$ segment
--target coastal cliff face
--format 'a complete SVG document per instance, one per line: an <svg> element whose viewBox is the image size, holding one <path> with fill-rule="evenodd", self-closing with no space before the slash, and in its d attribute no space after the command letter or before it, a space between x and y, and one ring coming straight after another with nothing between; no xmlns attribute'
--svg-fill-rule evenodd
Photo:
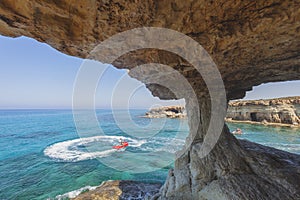
<svg viewBox="0 0 300 200"><path fill-rule="evenodd" d="M227 118L234 120L249 121L271 123L280 123L285 124L300 125L300 97L290 97L288 98L283 98L264 100L239 101L229 102L228 110L227 114Z"/></svg>
<svg viewBox="0 0 300 200"><path fill-rule="evenodd" d="M243 97L246 91L251 90L253 86L272 81L300 80L300 3L296 1L277 0L257 1L226 0L214 1L199 0L175 1L146 0L78 1L57 0L53 1L25 0L0 0L0 33L5 36L16 37L23 35L28 36L47 43L62 52L67 54L85 58L98 43L115 34L133 28L146 26L163 27L179 31L191 37L204 47L217 65L223 79L228 99L237 99ZM200 150L209 127L209 120L212 114L211 101L205 84L199 73L185 60L176 55L160 50L146 49L132 52L122 56L112 64L119 68L131 68L137 65L147 63L162 63L170 66L184 76L193 88L197 96L200 112L198 116L195 111L195 107L189 96L179 97L186 99L186 106L191 132L195 131L197 135L187 138L193 141L185 153L176 160L174 170L170 171L168 179L156 197L162 199L300 199L300 165L299 156L245 141L239 141L229 133L228 129L225 124L217 144L207 156L202 159ZM158 85L146 84L153 94L163 99L171 99L175 97ZM143 73L132 75L138 79L142 79ZM219 102L220 105L228 102Z"/></svg>

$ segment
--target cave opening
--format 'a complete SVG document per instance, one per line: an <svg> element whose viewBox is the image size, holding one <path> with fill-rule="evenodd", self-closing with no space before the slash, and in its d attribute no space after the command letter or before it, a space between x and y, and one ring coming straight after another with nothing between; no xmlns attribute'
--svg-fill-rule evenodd
<svg viewBox="0 0 300 200"><path fill-rule="evenodd" d="M242 99L230 101L228 105L227 120L227 125L232 133L236 133L237 128L242 130L242 134L234 134L239 139L247 139L251 141L282 150L299 154L300 152L298 148L289 148L300 145L292 138L299 138L299 131L300 117L299 113L300 107L299 105L300 101L299 91L300 87L300 81L298 80L291 81L271 82L253 87L252 91L247 92L245 97ZM273 139L278 145L268 142Z"/></svg>
<svg viewBox="0 0 300 200"><path fill-rule="evenodd" d="M257 116L257 112L251 112L250 115L251 121L253 121L257 122L258 121Z"/></svg>
<svg viewBox="0 0 300 200"><path fill-rule="evenodd" d="M132 163L137 162L136 166L144 165L145 173L140 176L133 172L128 172L132 181L140 180L156 182L159 187L166 180L169 169L174 167L173 149L183 146L189 131L187 119L174 119L160 120L141 117L150 109L156 107L185 105L185 99L173 100L161 100L153 96L143 83L130 77L127 70L118 69L111 65L108 66L99 62L87 61L85 64L106 68L95 90L95 115L100 122L95 125L89 126L92 122L89 112L85 112L86 101L82 100L82 109L84 113L79 114L89 121L81 130L85 129L85 137L76 132L72 111L72 100L73 84L79 69L84 61L79 58L72 57L59 52L48 45L27 37L22 37L14 39L0 35L1 51L6 52L0 55L2 65L0 77L2 97L0 102L1 116L11 112L16 118L16 130L23 124L17 122L24 116L33 121L39 121L31 124L48 123L47 127L38 127L43 132L51 131L51 129L69 130L60 134L61 139L71 143L82 137L89 144L70 145L71 152L77 148L81 155L87 155L91 152L98 155L111 150L113 145L118 144L117 138L123 138L128 141L130 145L136 146L133 153L149 153L149 146L153 149L166 146L164 153L157 156L135 156L135 159L145 160L144 164L133 159ZM113 178L122 180L124 175L115 169L104 165L98 168L99 163L95 155L88 167L98 174L102 173L115 174ZM48 144L41 142L38 148L45 150L35 159L39 163L44 159L55 160L49 153ZM69 183L67 178L57 185L62 191L54 191L56 196L74 189L78 186ZM71 177L81 176L88 177L79 168L70 173ZM95 138L99 126L106 134L105 136L99 135ZM13 184L17 182L18 173L10 178ZM32 142L24 147L24 154L27 155L26 148L31 148ZM48 190L52 190L51 186L55 180L50 178ZM9 139L16 142L20 141L13 135ZM112 159L116 154L109 153L105 155ZM177 114L181 111L180 107L172 110ZM107 177L102 176L98 181L107 181ZM13 151L8 149L3 155L9 155ZM70 163L70 159L65 157L60 159ZM60 174L61 169L57 168L53 173ZM83 157L78 159L84 162L89 160ZM149 170L156 169L163 164L167 164L155 171ZM162 158L163 162L157 162L157 157ZM7 193L11 195L14 191L8 189ZM148 164L146 162L152 163L156 161L156 166ZM146 141L151 141L151 145L146 145ZM50 169L54 166L50 164L46 168ZM53 136L45 134L48 139ZM57 141L56 146L63 145ZM28 189L35 186L29 184ZM132 124L136 125L133 132ZM125 108L130 114L126 115ZM8 111L2 111L9 107ZM65 155L62 151L59 155ZM0 143L5 141L1 139ZM27 193L23 195L31 195Z"/></svg>
<svg viewBox="0 0 300 200"><path fill-rule="evenodd" d="M224 3L197 1L137 1L133 3L117 0L107 5L99 1L83 1L73 4L68 1L40 3L38 1L15 3L11 0L4 0L1 4L1 32L14 37L24 34L48 43L60 50L75 56L83 56L96 42L101 41L115 33L142 26L169 28L187 34L206 48L220 69L230 99L239 98L254 85L266 82L299 79L299 27L297 21L300 11L298 4L285 1L275 1L255 2L248 4L242 1ZM203 138L210 114L221 115L217 112L210 112L208 98L204 98L205 102L199 103L201 109L199 133L202 135L194 140L188 152L182 156L168 173L168 177L159 194L152 198L161 200L180 199L300 199L299 170L299 157L244 140L239 141L229 133L229 129L225 126L219 141L211 154L203 159L199 153L203 145ZM17 156L20 162L24 158L28 166L37 165L26 174L22 173L24 168L16 169L13 177L8 177L13 185L4 185L5 192L0 192L5 199L32 198L50 198L58 187L60 192L68 192L64 189L77 191L78 187L84 186L91 176L93 184L102 177L113 179L125 179L137 178L144 181L140 174L117 171L109 172L110 168L106 168L91 160L70 163L51 160L44 165L46 159L50 159L41 154L41 149L48 145L54 146L52 140L64 141L58 150L62 149L77 136L69 136L74 127L63 121L65 117L59 119L55 111L55 134L43 134L42 138L34 132L30 134L36 137L35 148L39 150L34 153L33 148ZM69 70L64 69L63 65L55 64L60 68L51 79L48 72L41 74L42 80L33 85L40 86L43 81L48 84L35 90L23 90L32 93L18 98L18 93L13 99L23 100L16 105L20 107L24 105L36 106L40 101L33 102L25 97L35 94L52 94L39 107L61 106L59 98L67 93L59 89L67 87L72 90L72 76ZM276 143L283 150L295 149L298 154L297 134L291 130L268 128L254 124L231 123L229 128L241 128L244 132L236 137L243 139L249 137L252 141L266 145ZM116 108L121 109L132 101L133 108L144 108L147 103L145 90L134 93L135 97L141 96L141 102L133 98L124 98L124 93L130 86L118 84L125 87L116 98ZM47 184L41 182L44 197L31 196L42 192L36 192L36 184L30 182L32 174L42 176L45 168L49 173L49 177L56 177L52 183L47 178ZM110 95L102 95L98 90L95 100L96 108L111 108ZM113 128L114 123L107 110L98 111L100 119L110 119L104 126L113 134L122 132L117 128ZM5 137L1 137L6 147L15 146L11 144L21 138L18 145L25 141L23 135L7 133ZM246 112L240 112L241 119L247 120L252 116L262 122L265 116L260 113L263 109L252 111L245 109ZM188 66L182 65L183 71L199 90L202 88L199 79ZM170 145L163 149L161 144L166 144L170 138L160 138L156 141L161 158L170 149ZM147 143L137 142L135 147L128 150L140 150L144 148L146 152L153 147L154 141ZM11 91L15 91L18 87L13 87L8 91L3 89L1 103L5 97L11 105L15 106L14 101L9 101ZM18 69L19 77L12 79L13 83L22 78L27 77L23 84L28 84L34 77L27 76ZM171 57L158 54L159 61L176 63ZM12 174L4 171L13 159L5 159L5 165L0 165L0 171L4 174ZM107 73L103 80L119 83L114 75ZM161 180L162 175L161 171L147 176L154 180ZM3 82L8 75L2 70L2 87L7 88L11 85ZM276 88L272 90L267 88L265 95L275 91L283 93L288 90ZM67 107L72 104L71 99L66 94L63 107ZM174 124L170 123L165 132L172 136ZM156 52L147 54L141 60L146 61L155 56ZM21 59L14 54L11 60L29 61L27 56ZM38 130L43 133L51 132L49 125L45 131L41 125ZM81 145L64 148L68 150L80 150ZM294 140L281 139L283 134L288 137L296 135ZM32 125L49 124L48 118L43 124L41 119ZM119 158L127 152L122 152L116 161L126 166ZM64 75L62 84L57 80L60 74ZM190 114L190 119L194 121L199 116ZM147 119L137 117L136 120L143 123ZM157 160L149 160L151 165L158 163ZM23 145L16 153L12 150L16 154L27 147ZM100 84L99 89L103 86L110 93L110 88ZM133 191L144 186L135 185ZM114 158L109 152L107 160ZM116 184L122 186L120 191L124 194L123 184ZM217 13L214 17L208 17L211 13ZM95 145L97 151L103 145ZM189 114L196 109L188 108ZM128 42L126 40L120 40L120 44ZM38 65L32 72L39 71ZM138 162L135 167L146 163ZM129 60L140 57L134 55ZM56 80L54 84L49 84L51 80ZM45 144L47 135L51 136ZM150 159L151 155L141 157ZM57 88L50 89L55 83ZM30 12L30 8L34 8L35 12ZM63 138L57 138L66 132ZM14 192L17 186L20 192ZM72 156L79 153L70 152ZM82 174L88 172L87 178ZM47 188L48 184L56 186ZM30 51L26 48L23 54ZM20 121L14 128L23 123ZM118 67L126 67L125 63ZM9 146L5 140L11 141ZM65 173L67 165L69 173ZM9 183L5 179L1 183ZM229 25L231 30L225 30ZM5 52L11 48L4 48ZM84 151L79 155L86 155ZM133 161L138 159L135 155ZM232 16L237 16L235 21ZM89 117L86 121L90 124ZM35 171L40 166L44 167ZM179 60L180 66L183 60Z"/></svg>

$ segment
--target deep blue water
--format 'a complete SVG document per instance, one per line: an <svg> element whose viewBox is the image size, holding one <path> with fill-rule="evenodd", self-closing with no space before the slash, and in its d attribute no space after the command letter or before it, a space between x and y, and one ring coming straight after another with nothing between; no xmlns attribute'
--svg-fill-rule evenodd
<svg viewBox="0 0 300 200"><path fill-rule="evenodd" d="M68 110L1 110L0 115L0 199L41 199L54 198L58 195L81 188L88 185L93 186L99 185L103 180L126 179L153 182L163 182L167 175L168 171L172 166L173 153L184 144L184 140L188 133L187 120L177 119L154 119L140 118L146 110L130 110L131 119L140 127L136 128L127 119L125 111L117 111L117 115L121 119L122 124L116 121L110 110L98 110L96 115L100 124L89 126L90 118L80 120L86 129L80 129L85 133L78 135L73 119L72 111ZM299 129L277 128L243 124L229 124L230 129L233 130L238 127L244 130L244 134L236 137L247 139L267 145L300 154L300 136ZM127 140L130 145L125 151L115 151L111 147L118 143L119 137ZM137 173L131 168L134 166L150 172ZM161 166L161 159L171 161ZM100 134L98 127L102 128L105 136Z"/></svg>

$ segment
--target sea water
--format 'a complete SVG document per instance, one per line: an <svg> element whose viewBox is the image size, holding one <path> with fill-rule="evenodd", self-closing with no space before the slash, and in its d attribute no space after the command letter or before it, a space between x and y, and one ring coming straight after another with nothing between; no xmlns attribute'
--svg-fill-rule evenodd
<svg viewBox="0 0 300 200"><path fill-rule="evenodd" d="M141 118L147 110L130 110L131 120L127 120L128 116L125 111L120 110L113 113L109 110L97 110L96 115L99 122L95 127L84 130L84 134L78 134L71 110L1 110L0 116L0 199L43 199L54 198L58 195L88 186L95 186L106 180L137 180L149 182L163 182L167 175L168 171L172 166L172 161L161 167L158 159L169 160L174 158L174 152L180 149L188 132L188 126L185 119L155 119ZM133 168L144 166L143 170L138 173L127 169L119 156L126 156L129 151L131 156L126 158L131 163ZM120 151L112 149L112 145L117 145L120 138L129 142L129 147ZM103 163L101 159L120 161L118 168ZM89 120L83 121L83 127L89 127ZM120 120L127 123L119 124L115 119ZM148 152L158 152L155 157ZM104 133L99 133L98 125ZM133 127L132 123L137 124L137 128ZM151 120L158 123L151 124ZM141 154L135 156L136 152Z"/></svg>
<svg viewBox="0 0 300 200"><path fill-rule="evenodd" d="M142 118L146 110L130 110L130 121L125 111L96 110L96 117L99 123L90 127L90 119L82 120L83 126L76 128L71 110L1 110L0 116L0 199L52 199L73 190L73 194L80 192L80 188L87 189L100 184L106 180L138 180L148 182L159 182L163 183L167 176L169 170L173 165L172 161L175 152L183 146L188 132L187 119L154 119ZM239 127L245 132L237 138L248 139L265 145L300 154L300 136L299 129L279 128L242 124L229 124L230 129L233 130ZM120 151L112 149L112 145L117 145L120 138L129 142L129 147ZM122 162L117 167L115 162L111 166L109 161L125 161L124 157L132 166L128 166ZM138 173L131 169L135 166L144 170ZM170 162L161 164L165 160Z"/></svg>
<svg viewBox="0 0 300 200"><path fill-rule="evenodd" d="M244 123L228 123L228 126L232 132L238 128L242 129L243 134L239 135L234 135L239 139L244 139L264 145L272 147L293 153L300 154L300 128L295 128L275 126L256 125Z"/></svg>

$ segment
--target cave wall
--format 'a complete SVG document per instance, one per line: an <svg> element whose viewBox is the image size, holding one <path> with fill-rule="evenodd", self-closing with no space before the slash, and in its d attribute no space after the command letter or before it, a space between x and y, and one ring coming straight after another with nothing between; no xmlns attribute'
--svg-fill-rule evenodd
<svg viewBox="0 0 300 200"><path fill-rule="evenodd" d="M228 100L244 97L246 91L251 90L253 86L272 81L300 80L300 0L289 1L285 0L268 0L264 1L240 0L219 0L215 1L199 0L114 0L110 1L100 0L83 0L79 1L71 0L0 0L0 34L11 37L26 36L31 37L48 44L62 52L71 55L84 58L88 56L90 51L100 42L119 32L138 27L148 26L169 28L183 33L192 38L204 47L216 64L222 76L226 90ZM187 97L187 112L189 119L190 130L194 130L197 134L186 152L176 160L174 169L170 173L157 198L162 199L300 199L300 165L299 156L248 142L235 140L225 125L216 146L208 156L202 158L199 151L202 145L208 128L211 111L209 96L202 78L193 67L183 59L173 54L155 49L135 51L122 56L112 64L119 68L132 68L136 65L151 62L156 62L166 64L177 70L189 81L196 93L199 101L200 116L194 113L194 108ZM174 98L171 93L157 85L147 85L153 94L163 99ZM199 127L194 124L199 119ZM139 79L139 74L135 74L135 78Z"/></svg>
<svg viewBox="0 0 300 200"><path fill-rule="evenodd" d="M148 26L169 28L184 33L199 42L209 53L217 65L222 75L227 91L228 99L241 98L247 90L251 90L252 86L271 81L298 80L300 71L300 5L299 1L274 0L262 1L234 1L222 0L214 1L198 0L176 1L141 0L87 1L57 0L53 1L25 0L1 0L0 5L0 33L7 36L16 37L23 35L34 38L41 42L45 42L62 52L79 57L86 57L93 48L100 42L116 33L138 27ZM114 64L119 68L130 67L145 62L156 61L160 63L166 63L177 69L187 77L189 81L196 84L199 91L205 86L199 79L199 75L192 66L176 56L163 52L152 50L124 56ZM164 96L163 92L159 93L158 87L148 87L152 90L156 90L155 95Z"/></svg>

